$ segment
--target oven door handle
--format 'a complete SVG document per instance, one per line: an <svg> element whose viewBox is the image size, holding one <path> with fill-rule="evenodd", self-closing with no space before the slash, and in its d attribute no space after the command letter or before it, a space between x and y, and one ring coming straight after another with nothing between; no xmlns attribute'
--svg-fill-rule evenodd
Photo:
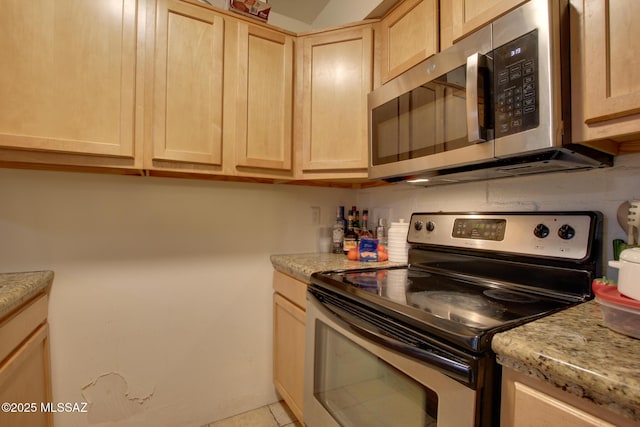
<svg viewBox="0 0 640 427"><path fill-rule="evenodd" d="M417 337L405 337L405 341L394 338L375 325L332 304L325 302L321 296L311 294L314 299L319 302L318 306L328 315L335 321L363 338L416 359L426 362L432 367L442 372L446 375L475 388L476 382L473 366L458 360L454 360L455 356L449 354L443 349L437 349L424 341L420 342Z"/></svg>

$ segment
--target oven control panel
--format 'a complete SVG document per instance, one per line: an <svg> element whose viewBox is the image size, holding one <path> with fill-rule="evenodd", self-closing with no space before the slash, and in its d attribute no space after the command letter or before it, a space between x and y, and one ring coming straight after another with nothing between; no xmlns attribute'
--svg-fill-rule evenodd
<svg viewBox="0 0 640 427"><path fill-rule="evenodd" d="M479 218L455 218L452 233L453 238L465 238L500 241L504 240L506 225L506 219Z"/></svg>
<svg viewBox="0 0 640 427"><path fill-rule="evenodd" d="M551 212L523 213L413 213L408 234L408 242L413 244L446 246L527 255L551 257L580 260L588 256L600 218L599 214L592 212L567 212L563 213Z"/></svg>

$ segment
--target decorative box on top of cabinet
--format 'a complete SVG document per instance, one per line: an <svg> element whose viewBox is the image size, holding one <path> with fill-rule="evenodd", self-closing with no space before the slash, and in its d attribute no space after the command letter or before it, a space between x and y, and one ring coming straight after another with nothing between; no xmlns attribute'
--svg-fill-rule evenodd
<svg viewBox="0 0 640 427"><path fill-rule="evenodd" d="M595 146L615 154L640 151L640 80L634 70L640 69L640 27L637 22L640 15L640 2L633 0L618 0L611 2L604 0L571 0L572 80L572 128L574 141Z"/></svg>
<svg viewBox="0 0 640 427"><path fill-rule="evenodd" d="M273 369L273 378L276 389L299 421L303 423L304 393L304 356L306 296L307 284L274 269L273 280L274 293L273 298L273 320L274 324L273 351L274 364Z"/></svg>
<svg viewBox="0 0 640 427"><path fill-rule="evenodd" d="M304 35L299 38L296 57L299 73L296 83L296 125L294 129L296 136L296 172L298 177L304 179L316 179L367 178L368 159L367 96L372 89L373 73L373 26L368 23L345 28Z"/></svg>
<svg viewBox="0 0 640 427"><path fill-rule="evenodd" d="M439 33L438 16L438 2L434 0L405 0L385 16L380 23L380 65L381 83L385 83L438 51L438 37Z"/></svg>
<svg viewBox="0 0 640 427"><path fill-rule="evenodd" d="M0 49L4 58L0 73L0 162L15 162L25 164L45 164L133 169L140 169L142 129L139 113L144 99L144 69L136 65L144 56L144 49L137 48L139 39L144 40L147 24L147 1L78 2L69 0L33 1L3 0L0 18Z"/></svg>

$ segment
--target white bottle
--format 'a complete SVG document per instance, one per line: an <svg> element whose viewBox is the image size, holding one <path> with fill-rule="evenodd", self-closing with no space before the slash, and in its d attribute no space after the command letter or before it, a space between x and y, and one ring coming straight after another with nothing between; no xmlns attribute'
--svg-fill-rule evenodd
<svg viewBox="0 0 640 427"><path fill-rule="evenodd" d="M378 224L376 228L375 238L377 238L379 242L379 244L384 245L386 248L387 244L387 231L384 225L384 221L382 217L378 219Z"/></svg>
<svg viewBox="0 0 640 427"><path fill-rule="evenodd" d="M387 249L389 257L389 261L393 262L406 263L408 262L408 252L409 246L407 242L407 237L409 228L409 224L404 219L400 219L399 222L392 222L388 232L388 242Z"/></svg>

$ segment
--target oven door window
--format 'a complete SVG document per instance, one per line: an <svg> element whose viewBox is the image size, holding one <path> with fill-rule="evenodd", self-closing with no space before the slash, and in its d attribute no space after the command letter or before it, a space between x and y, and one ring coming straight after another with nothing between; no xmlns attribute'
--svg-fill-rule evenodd
<svg viewBox="0 0 640 427"><path fill-rule="evenodd" d="M378 165L416 158L473 145L467 138L466 103L466 66L461 66L372 110L372 163ZM480 109L480 113L484 116L484 104ZM484 103L484 97L479 100ZM480 118L484 123L484 117Z"/></svg>
<svg viewBox="0 0 640 427"><path fill-rule="evenodd" d="M340 425L345 426L436 426L438 401L436 393L372 354L319 320L316 324L315 345L314 396Z"/></svg>

